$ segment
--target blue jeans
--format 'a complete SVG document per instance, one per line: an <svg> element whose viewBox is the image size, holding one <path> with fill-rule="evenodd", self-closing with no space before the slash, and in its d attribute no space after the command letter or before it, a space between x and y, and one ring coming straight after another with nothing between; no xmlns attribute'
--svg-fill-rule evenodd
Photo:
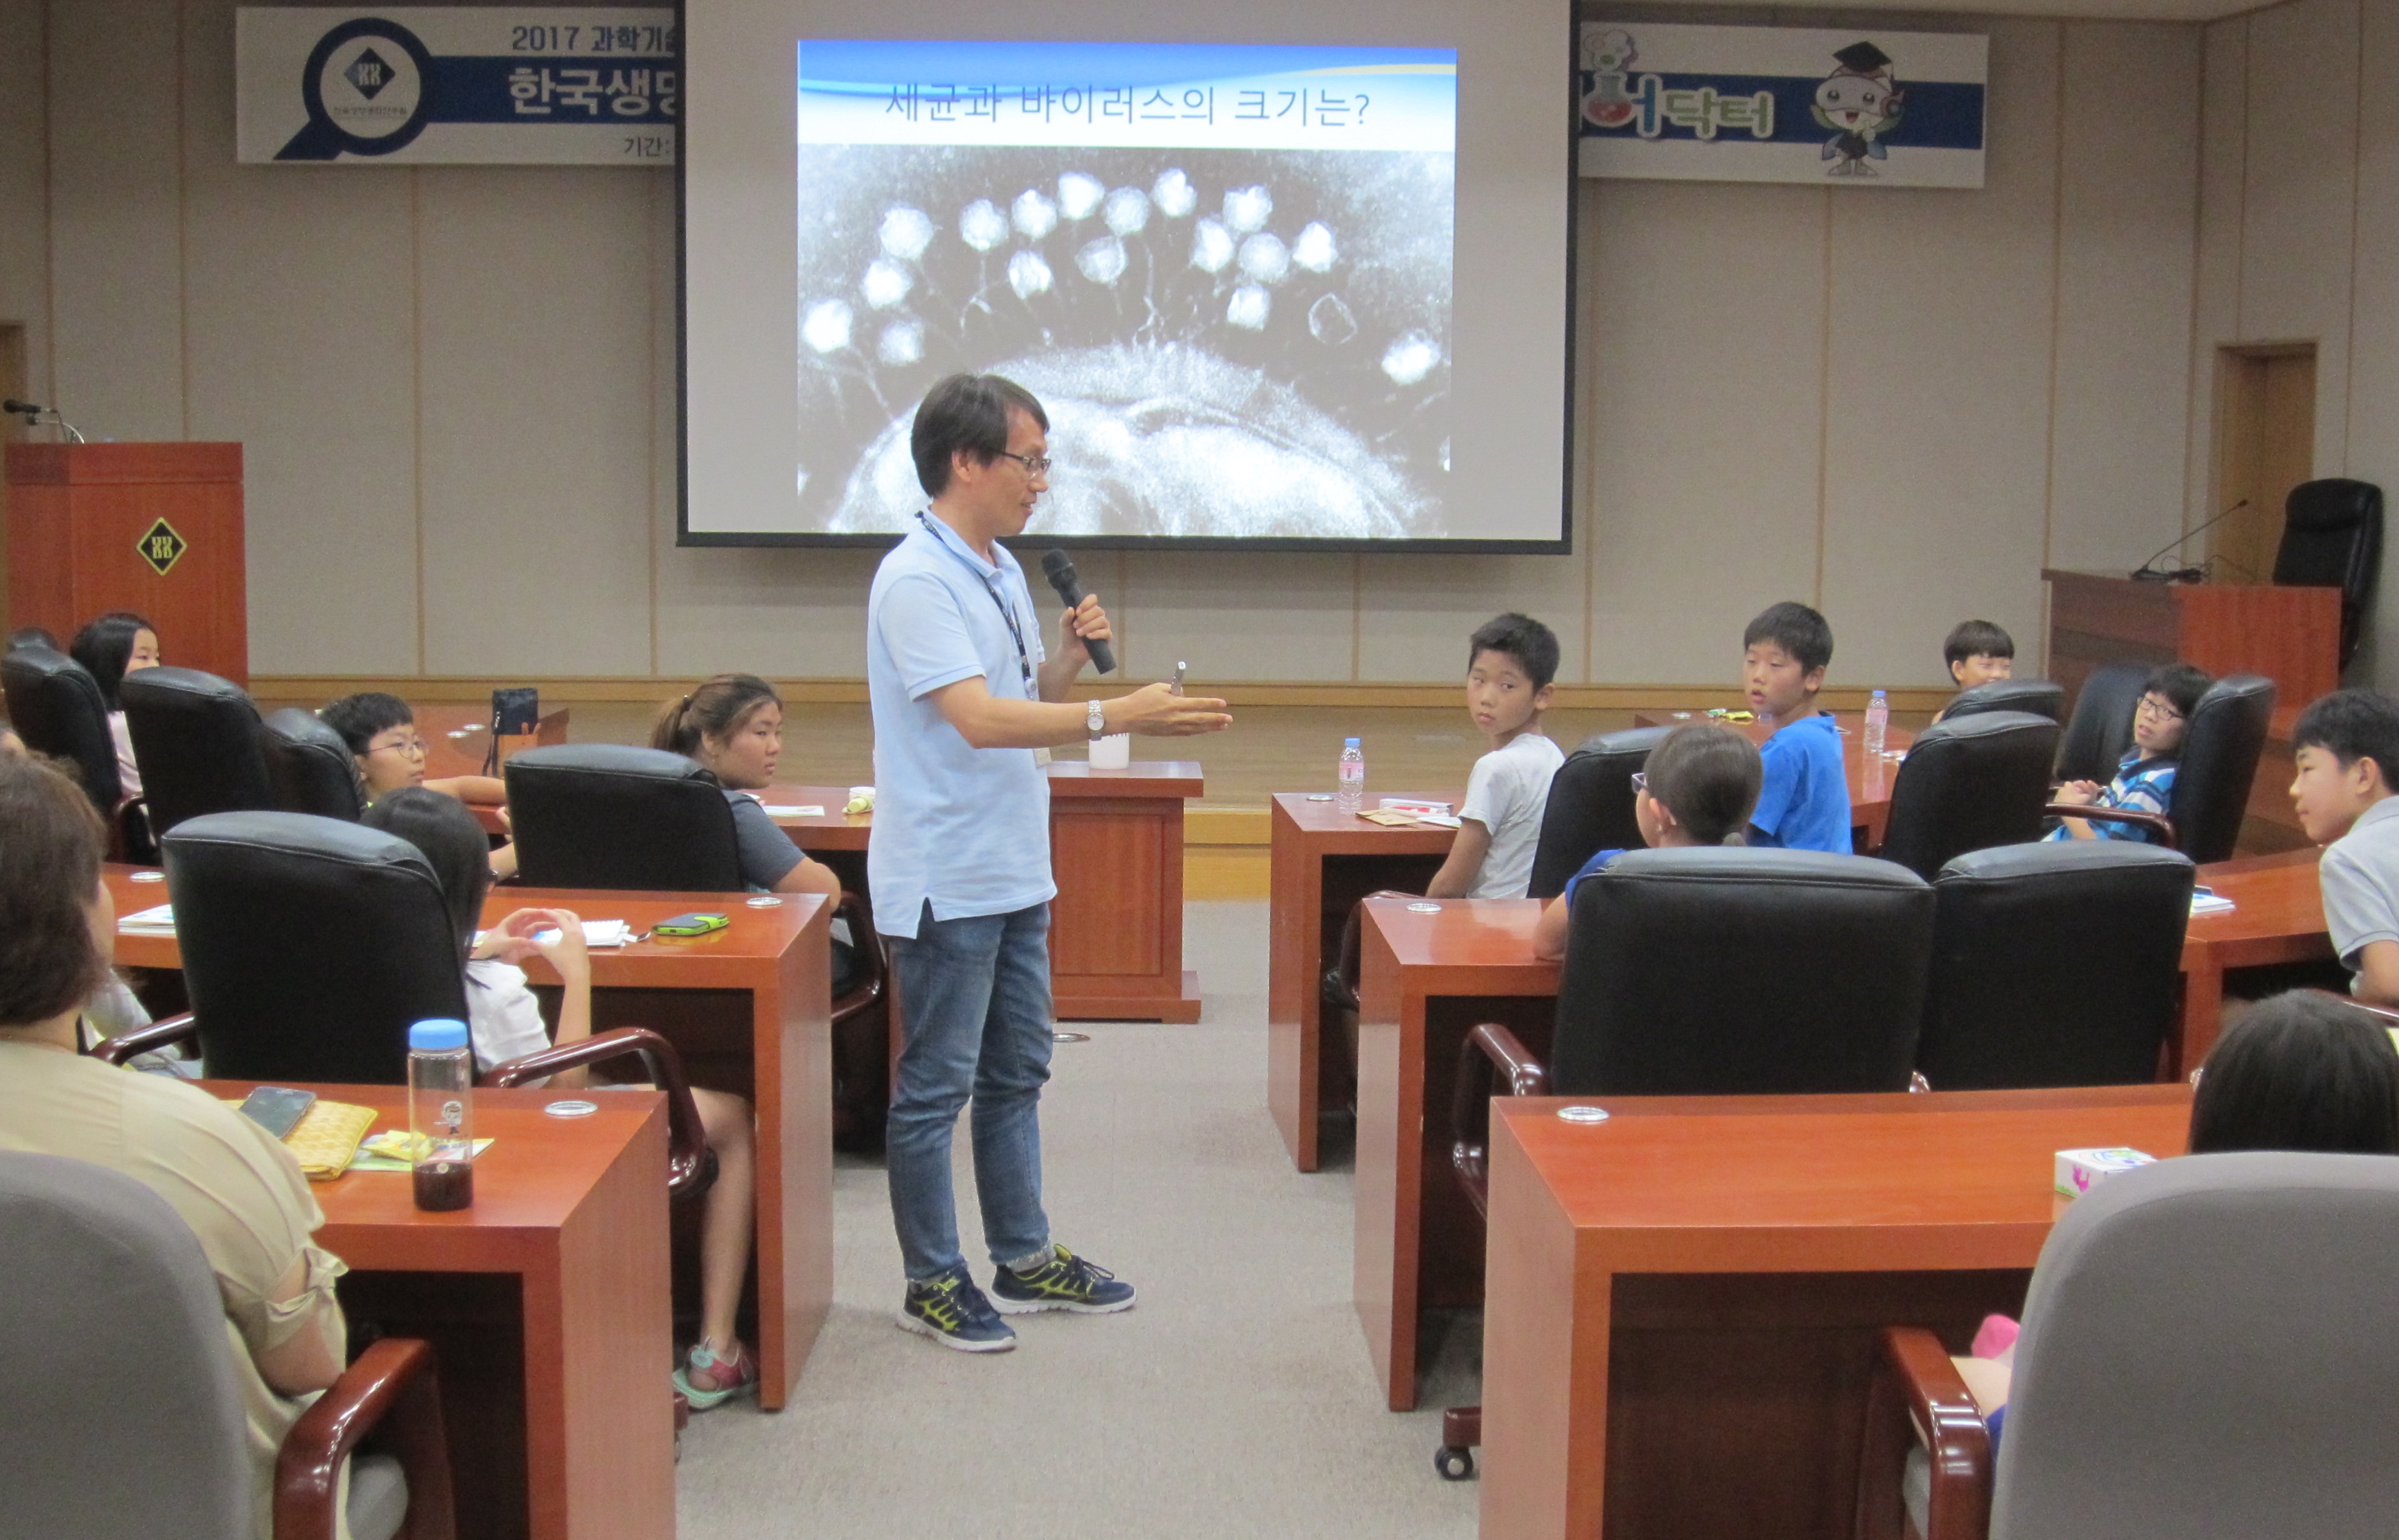
<svg viewBox="0 0 2399 1540"><path fill-rule="evenodd" d="M988 1248L995 1263L1020 1259L1048 1248L1050 1239L1041 1200L1038 1101L1052 1053L1053 1012L1046 940L1050 918L1047 903L1007 913L936 922L927 903L915 939L888 938L901 998L905 1036L886 1136L890 1199L907 1277L923 1281L962 1265L953 1191L951 1148L956 1120L969 1098L976 1185Z"/></svg>

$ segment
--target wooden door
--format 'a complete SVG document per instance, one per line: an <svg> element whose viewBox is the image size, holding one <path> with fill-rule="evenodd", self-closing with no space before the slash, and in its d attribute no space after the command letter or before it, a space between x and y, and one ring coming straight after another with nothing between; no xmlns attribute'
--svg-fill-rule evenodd
<svg viewBox="0 0 2399 1540"><path fill-rule="evenodd" d="M0 323L0 398L18 399L27 394L24 355L24 327L19 323ZM5 476L0 478L0 635L15 627L7 597L7 493ZM25 432L21 419L12 415L0 415L0 444L18 440Z"/></svg>
<svg viewBox="0 0 2399 1540"><path fill-rule="evenodd" d="M2312 478L2316 352L2313 343L2223 348L2219 351L2216 510L2223 510L2246 499L2246 506L2216 526L2207 541L2207 563L2213 582L2258 585L2270 581L2290 489Z"/></svg>

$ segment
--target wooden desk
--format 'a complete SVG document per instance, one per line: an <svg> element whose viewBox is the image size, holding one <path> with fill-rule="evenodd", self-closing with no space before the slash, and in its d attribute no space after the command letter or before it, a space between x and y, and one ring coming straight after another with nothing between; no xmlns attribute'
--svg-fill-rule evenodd
<svg viewBox="0 0 2399 1540"><path fill-rule="evenodd" d="M1836 713L1836 723L1840 732L1856 848L1866 853L1881 846L1887 824L1891 787L1900 766L1894 759L1870 759L1864 751L1864 713ZM1635 725L1670 727L1709 720L1703 711L1677 712L1648 710L1634 713ZM1916 735L1911 729L1891 724L1886 730L1886 752L1903 753L1913 745ZM1721 723L1761 745L1772 733L1763 722Z"/></svg>
<svg viewBox="0 0 2399 1540"><path fill-rule="evenodd" d="M485 757L491 742L491 710L488 705L437 703L411 708L420 735L427 745L426 777L434 780L485 775ZM568 741L570 708L561 707L539 716L535 734L500 736L500 763L527 748L562 745ZM487 834L505 835L508 831L495 804L467 803Z"/></svg>
<svg viewBox="0 0 2399 1540"><path fill-rule="evenodd" d="M2194 916L2188 926L2181 962L2185 983L2184 1002L2174 1047L2174 1073L2180 1077L2203 1061L2220 1029L2225 971L2233 968L2331 959L2334 955L2324 919L2318 876L2321 848L2311 846L2281 854L2238 858L2200 868L2198 882L2234 902L2233 911Z"/></svg>
<svg viewBox="0 0 2399 1540"><path fill-rule="evenodd" d="M495 890L483 910L487 925L519 907L563 907L588 919L622 918L639 934L668 916L697 909L724 912L732 921L726 929L700 939L666 939L592 952L594 1028L649 1026L675 1042L693 1083L750 1097L756 1114L756 1278L762 1407L778 1411L786 1403L830 1309L833 1279L829 906L816 895L793 895L775 909L749 909L744 894L634 894L512 887ZM176 939L117 933L116 959L125 966L173 969L182 966ZM120 915L168 901L165 884L134 882L135 868L112 865L105 873ZM549 966L534 958L525 969L536 987L557 983Z"/></svg>
<svg viewBox="0 0 2399 1540"><path fill-rule="evenodd" d="M1205 790L1201 766L1194 762L1134 762L1124 770L1093 772L1084 761L1054 761L1050 766L1051 861L1059 891L1051 905L1050 945L1054 1011L1059 1020L1197 1021L1202 1009L1197 973L1183 967L1183 829L1185 803ZM824 815L775 819L810 855L831 854L846 885L864 895L868 888L863 854L870 840L872 816L843 816L847 788L779 784L760 794L768 805L821 805Z"/></svg>
<svg viewBox="0 0 2399 1540"><path fill-rule="evenodd" d="M2216 677L2238 672L2258 673L2276 682L2279 704L2301 706L2339 686L2340 591L2337 588L2208 583L2186 584L2137 581L2117 574L2043 570L2050 590L2049 676L2067 688L2069 708L2090 672L2102 664L2189 662Z"/></svg>
<svg viewBox="0 0 2399 1540"><path fill-rule="evenodd" d="M477 1131L495 1141L476 1164L476 1204L462 1212L419 1212L406 1174L359 1172L310 1186L327 1219L316 1239L352 1268L339 1288L349 1320L435 1343L454 1469L459 1536L647 1540L675 1533L673 1427L664 1097L651 1091L601 1094L598 1114L571 1120L547 1116L540 1108L580 1092L478 1090ZM376 1129L408 1126L404 1089L396 1086L310 1086L327 1099L376 1108ZM211 1094L238 1100L251 1083L202 1082Z"/></svg>
<svg viewBox="0 0 2399 1540"><path fill-rule="evenodd" d="M1960 1352L1986 1310L2020 1311L2026 1281L2062 1202L2050 1192L2054 1150L2127 1144L2164 1157L2184 1150L2189 1088L2164 1086L2084 1090L1789 1098L1590 1099L1613 1114L1601 1125L1569 1125L1553 1114L1565 1100L1498 1101L1493 1113L1480 1533L1485 1540L1778 1535L1847 1540L1853 1532L1862 1423L1876 1332L1884 1324L1924 1324Z"/></svg>
<svg viewBox="0 0 2399 1540"><path fill-rule="evenodd" d="M1442 900L1438 912L1419 913L1403 899L1368 899L1362 922L1353 1292L1377 1376L1394 1412L1415 1407L1422 1311L1471 1305L1482 1301L1480 1221L1449 1172L1450 1105L1460 1044L1475 1023L1493 1020L1511 1026L1537 1054L1546 1057L1552 1033L1560 966L1533 957L1532 933L1543 904L1538 900Z"/></svg>
<svg viewBox="0 0 2399 1540"><path fill-rule="evenodd" d="M1320 1165L1320 1124L1323 1114L1345 1106L1349 1078L1340 1054L1324 1052L1319 983L1335 958L1346 915L1365 894L1383 888L1421 891L1446 858L1455 831L1437 828L1385 828L1337 809L1334 803L1294 792L1274 794L1271 805L1268 1093L1271 1114L1298 1170L1314 1172ZM1462 794L1452 793L1433 799L1459 803Z"/></svg>

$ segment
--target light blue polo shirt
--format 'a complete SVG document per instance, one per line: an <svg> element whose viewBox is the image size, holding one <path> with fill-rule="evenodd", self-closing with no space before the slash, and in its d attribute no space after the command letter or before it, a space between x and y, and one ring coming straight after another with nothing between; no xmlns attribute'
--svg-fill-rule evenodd
<svg viewBox="0 0 2399 1540"><path fill-rule="evenodd" d="M928 899L937 921L1012 912L1054 898L1050 855L1047 779L1032 749L972 749L927 696L942 686L980 675L996 698L1035 699L1023 676L1044 662L1039 619L1016 559L996 544L996 564L986 562L938 517L912 519L909 534L880 562L869 600L867 649L876 795L867 861L876 929L885 934L914 939Z"/></svg>

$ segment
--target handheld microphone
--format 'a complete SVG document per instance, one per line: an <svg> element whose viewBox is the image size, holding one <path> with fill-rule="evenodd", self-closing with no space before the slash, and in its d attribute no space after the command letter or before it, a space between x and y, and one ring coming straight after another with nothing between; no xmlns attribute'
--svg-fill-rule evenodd
<svg viewBox="0 0 2399 1540"><path fill-rule="evenodd" d="M2201 525L2186 533L2153 554L2138 568L2129 574L2134 580L2163 582L2196 581L2205 578L2205 572L2202 568L2188 567L2177 570L2158 570L2151 565L2162 557L2248 506L2250 499L2243 497Z"/></svg>
<svg viewBox="0 0 2399 1540"><path fill-rule="evenodd" d="M1069 611L1078 607L1085 596L1073 562L1064 550L1052 548L1042 558L1042 567L1046 577ZM1105 641L1085 638L1085 644L1094 669L1103 674L1114 671L1116 665L1112 646Z"/></svg>

